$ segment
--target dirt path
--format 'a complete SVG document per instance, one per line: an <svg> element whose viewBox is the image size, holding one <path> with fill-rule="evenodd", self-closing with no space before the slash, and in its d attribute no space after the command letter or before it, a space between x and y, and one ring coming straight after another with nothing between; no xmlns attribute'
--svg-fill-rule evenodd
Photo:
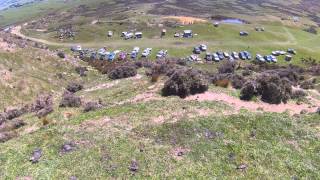
<svg viewBox="0 0 320 180"><path fill-rule="evenodd" d="M315 112L318 107L313 107L310 106L306 104L298 105L293 103L281 104L278 105L270 104L262 102L243 101L235 97L233 97L223 93L207 92L206 93L188 97L186 100L209 101L221 101L235 108L235 110L246 109L253 111L259 111L259 108L260 109L266 112L271 112L282 113L288 111L291 115L295 114L299 114L302 110L306 110L308 112ZM319 106L320 105L315 102L317 106Z"/></svg>

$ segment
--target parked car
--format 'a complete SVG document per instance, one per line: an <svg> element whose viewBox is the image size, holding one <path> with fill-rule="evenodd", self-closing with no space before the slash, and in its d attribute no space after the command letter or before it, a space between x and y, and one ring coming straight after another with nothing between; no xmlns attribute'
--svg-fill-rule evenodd
<svg viewBox="0 0 320 180"><path fill-rule="evenodd" d="M262 55L258 54L256 56L256 60L260 62L265 62L265 60Z"/></svg>
<svg viewBox="0 0 320 180"><path fill-rule="evenodd" d="M135 52L139 53L140 49L139 47L135 47L134 46L133 51L137 51Z"/></svg>
<svg viewBox="0 0 320 180"><path fill-rule="evenodd" d="M167 50L161 50L157 53L156 58L163 58L167 56Z"/></svg>
<svg viewBox="0 0 320 180"><path fill-rule="evenodd" d="M152 48L149 48L145 49L142 53L142 57L146 57L149 56L152 50Z"/></svg>
<svg viewBox="0 0 320 180"><path fill-rule="evenodd" d="M244 51L245 56L247 60L251 60L252 58L251 54L247 51Z"/></svg>
<svg viewBox="0 0 320 180"><path fill-rule="evenodd" d="M296 55L297 52L293 49L290 48L286 51L291 54Z"/></svg>
<svg viewBox="0 0 320 180"><path fill-rule="evenodd" d="M224 55L223 52L219 51L216 53L221 61L222 60L224 59Z"/></svg>
<svg viewBox="0 0 320 180"><path fill-rule="evenodd" d="M279 54L282 55L286 55L286 52L284 51L279 51Z"/></svg>
<svg viewBox="0 0 320 180"><path fill-rule="evenodd" d="M113 61L115 58L116 54L113 52L111 52L108 56L108 60L111 61Z"/></svg>
<svg viewBox="0 0 320 180"><path fill-rule="evenodd" d="M245 53L243 51L239 53L239 56L241 60L246 60L247 59Z"/></svg>
<svg viewBox="0 0 320 180"><path fill-rule="evenodd" d="M207 46L203 44L202 43L199 47L201 51L207 51Z"/></svg>
<svg viewBox="0 0 320 180"><path fill-rule="evenodd" d="M277 58L275 56L271 56L271 62L276 63L277 62Z"/></svg>
<svg viewBox="0 0 320 180"><path fill-rule="evenodd" d="M125 40L126 40L130 39L134 37L134 34L132 33L127 33L125 36Z"/></svg>
<svg viewBox="0 0 320 180"><path fill-rule="evenodd" d="M265 61L269 63L273 60L272 59L271 55L267 55L265 56L264 57Z"/></svg>
<svg viewBox="0 0 320 180"><path fill-rule="evenodd" d="M216 53L214 53L213 56L213 60L217 62L221 61L220 60L219 55Z"/></svg>
<svg viewBox="0 0 320 180"><path fill-rule="evenodd" d="M138 52L134 51L131 52L131 57L132 59L136 59L138 55Z"/></svg>
<svg viewBox="0 0 320 180"><path fill-rule="evenodd" d="M193 52L195 54L201 54L201 51L199 47L194 47Z"/></svg>
<svg viewBox="0 0 320 180"><path fill-rule="evenodd" d="M239 56L237 52L232 52L232 57L235 59L239 59Z"/></svg>
<svg viewBox="0 0 320 180"><path fill-rule="evenodd" d="M175 38L179 38L180 36L180 34L179 33L175 33L174 36Z"/></svg>
<svg viewBox="0 0 320 180"><path fill-rule="evenodd" d="M291 61L292 60L292 56L290 55L286 55L285 57L285 61Z"/></svg>
<svg viewBox="0 0 320 180"><path fill-rule="evenodd" d="M226 59L230 58L230 57L229 53L225 52L223 54L225 58L228 58Z"/></svg>
<svg viewBox="0 0 320 180"><path fill-rule="evenodd" d="M213 59L213 55L210 53L206 53L205 59L208 61L212 61Z"/></svg>
<svg viewBox="0 0 320 180"><path fill-rule="evenodd" d="M120 60L125 60L127 56L127 53L123 52L120 52L118 58Z"/></svg>
<svg viewBox="0 0 320 180"><path fill-rule="evenodd" d="M73 46L71 47L71 51L76 52L82 51L82 47L79 45L75 46Z"/></svg>

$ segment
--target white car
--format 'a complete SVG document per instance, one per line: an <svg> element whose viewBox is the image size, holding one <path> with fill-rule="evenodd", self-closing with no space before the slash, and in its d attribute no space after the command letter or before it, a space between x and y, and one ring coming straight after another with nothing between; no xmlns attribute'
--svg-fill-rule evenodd
<svg viewBox="0 0 320 180"><path fill-rule="evenodd" d="M225 58L230 58L230 57L229 53L225 52L223 54Z"/></svg>
<svg viewBox="0 0 320 180"><path fill-rule="evenodd" d="M256 60L261 62L265 62L265 60L262 55L258 54L256 56Z"/></svg>
<svg viewBox="0 0 320 180"><path fill-rule="evenodd" d="M163 58L167 56L167 50L161 50L157 53L156 58Z"/></svg>
<svg viewBox="0 0 320 180"><path fill-rule="evenodd" d="M135 47L134 46L133 51L136 51L137 53L141 50L140 49L139 47Z"/></svg>
<svg viewBox="0 0 320 180"><path fill-rule="evenodd" d="M207 51L207 46L203 44L202 43L199 47L201 51Z"/></svg>
<svg viewBox="0 0 320 180"><path fill-rule="evenodd" d="M149 48L145 49L142 53L142 57L146 57L149 56L152 50L152 48Z"/></svg>
<svg viewBox="0 0 320 180"><path fill-rule="evenodd" d="M275 56L271 56L271 62L276 63L277 62L277 58Z"/></svg>
<svg viewBox="0 0 320 180"><path fill-rule="evenodd" d="M237 52L232 52L232 57L235 59L239 59L239 56Z"/></svg>
<svg viewBox="0 0 320 180"><path fill-rule="evenodd" d="M212 59L217 62L221 61L220 60L219 56L215 53L213 55L214 58Z"/></svg>

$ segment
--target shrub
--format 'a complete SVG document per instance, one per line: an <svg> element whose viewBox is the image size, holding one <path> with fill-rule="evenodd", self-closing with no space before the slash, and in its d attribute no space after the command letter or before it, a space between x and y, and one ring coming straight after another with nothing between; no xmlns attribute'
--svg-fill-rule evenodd
<svg viewBox="0 0 320 180"><path fill-rule="evenodd" d="M62 59L66 57L64 53L65 52L59 51L57 54L58 57L62 58Z"/></svg>
<svg viewBox="0 0 320 180"><path fill-rule="evenodd" d="M67 87L66 89L70 92L75 93L82 90L83 89L83 85L79 83L70 83Z"/></svg>
<svg viewBox="0 0 320 180"><path fill-rule="evenodd" d="M10 131L6 132L0 133L0 143L3 143L13 138L17 137L17 133L13 131Z"/></svg>
<svg viewBox="0 0 320 180"><path fill-rule="evenodd" d="M303 89L307 89L306 90L310 89L314 89L315 87L312 81L308 80L305 80L307 81L302 81L304 82L300 83L300 87Z"/></svg>
<svg viewBox="0 0 320 180"><path fill-rule="evenodd" d="M286 78L281 79L279 75L277 74L262 74L257 78L258 86L258 92L261 97L262 101L272 104L279 104L282 102L286 103L287 101L290 97L292 92L292 88L289 80Z"/></svg>
<svg viewBox="0 0 320 180"><path fill-rule="evenodd" d="M232 86L236 89L241 89L245 83L246 81L246 80L243 76L239 75L233 75L231 79Z"/></svg>
<svg viewBox="0 0 320 180"><path fill-rule="evenodd" d="M236 63L228 61L219 66L218 70L220 74L230 73L234 73L236 65Z"/></svg>
<svg viewBox="0 0 320 180"><path fill-rule="evenodd" d="M16 108L8 110L6 110L4 114L7 120L11 120L21 116L26 113L27 113L29 109L27 108L29 107L25 106L21 108Z"/></svg>
<svg viewBox="0 0 320 180"><path fill-rule="evenodd" d="M93 101L85 103L84 108L84 110L82 111L87 112L94 111L103 107L102 103L100 102L91 102Z"/></svg>
<svg viewBox="0 0 320 180"><path fill-rule="evenodd" d="M163 89L162 90L162 95L165 96L169 96L176 95L182 98L184 98L191 94L192 95L200 93L202 93L208 90L208 83L203 75L197 71L192 69L185 69L181 70L177 70L166 82Z"/></svg>
<svg viewBox="0 0 320 180"><path fill-rule="evenodd" d="M87 76L86 72L88 71L87 67L83 67L79 66L80 67L76 67L75 70L81 77Z"/></svg>
<svg viewBox="0 0 320 180"><path fill-rule="evenodd" d="M121 66L119 67L118 67L109 73L109 78L114 80L116 79L120 79L125 78L132 77L137 75L137 69L135 67L131 66Z"/></svg>
<svg viewBox="0 0 320 180"><path fill-rule="evenodd" d="M304 90L298 89L297 90L293 90L291 96L292 99L300 99L307 96L307 94Z"/></svg>
<svg viewBox="0 0 320 180"><path fill-rule="evenodd" d="M53 105L52 95L42 94L41 96L40 94L32 105L31 110L33 112L37 112L45 108L50 107Z"/></svg>
<svg viewBox="0 0 320 180"><path fill-rule="evenodd" d="M60 103L59 107L80 107L81 105L81 98L76 96L72 93L68 91L66 91L63 95L62 99Z"/></svg>
<svg viewBox="0 0 320 180"><path fill-rule="evenodd" d="M240 94L240 99L243 100L249 101L250 100L256 95L257 95L257 93L256 82L249 81L245 83L242 88Z"/></svg>
<svg viewBox="0 0 320 180"><path fill-rule="evenodd" d="M22 120L12 120L14 121L10 121L5 123L1 126L0 127L0 133L3 132L14 131L12 130L18 129L26 125L26 123Z"/></svg>

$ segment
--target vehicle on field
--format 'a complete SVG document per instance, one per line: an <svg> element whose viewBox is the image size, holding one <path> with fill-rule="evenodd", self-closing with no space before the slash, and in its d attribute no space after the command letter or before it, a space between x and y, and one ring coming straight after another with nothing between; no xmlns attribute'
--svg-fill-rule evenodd
<svg viewBox="0 0 320 180"><path fill-rule="evenodd" d="M292 55L286 55L285 57L285 61L289 61L288 62L292 60L293 56L292 58Z"/></svg>
<svg viewBox="0 0 320 180"><path fill-rule="evenodd" d="M242 60L246 60L247 58L245 53L243 52L245 51L241 51L239 54L240 59Z"/></svg>
<svg viewBox="0 0 320 180"><path fill-rule="evenodd" d="M235 59L239 59L239 56L237 52L232 52L231 56Z"/></svg>
<svg viewBox="0 0 320 180"><path fill-rule="evenodd" d="M72 46L71 49L71 51L76 52L82 51L82 47L79 45L75 45L77 46Z"/></svg>
<svg viewBox="0 0 320 180"><path fill-rule="evenodd" d="M225 52L223 54L225 58L229 59L230 57L229 53Z"/></svg>
<svg viewBox="0 0 320 180"><path fill-rule="evenodd" d="M143 51L141 56L143 57L147 57L151 54L152 48L148 48Z"/></svg>
<svg viewBox="0 0 320 180"><path fill-rule="evenodd" d="M175 33L174 36L175 38L179 38L180 37L180 33Z"/></svg>
<svg viewBox="0 0 320 180"><path fill-rule="evenodd" d="M293 49L290 48L286 51L291 54L296 55L298 53Z"/></svg>
<svg viewBox="0 0 320 180"><path fill-rule="evenodd" d="M199 47L194 47L193 52L195 54L201 54L201 51Z"/></svg>
<svg viewBox="0 0 320 180"><path fill-rule="evenodd" d="M220 60L219 55L216 53L214 53L213 56L213 60L217 62L221 61Z"/></svg>
<svg viewBox="0 0 320 180"><path fill-rule="evenodd" d="M251 54L247 51L244 51L244 52L246 59L247 60L251 60L252 58Z"/></svg>
<svg viewBox="0 0 320 180"><path fill-rule="evenodd" d="M161 58L165 58L167 55L167 50L160 50L156 55L157 60L158 59Z"/></svg>
<svg viewBox="0 0 320 180"><path fill-rule="evenodd" d="M199 47L201 51L207 51L207 46L205 44L201 44Z"/></svg>
<svg viewBox="0 0 320 180"><path fill-rule="evenodd" d="M265 60L262 55L258 54L256 56L256 60L260 62L265 62Z"/></svg>
<svg viewBox="0 0 320 180"><path fill-rule="evenodd" d="M224 59L224 55L223 52L220 51L216 52L216 53L221 61L222 60Z"/></svg>
<svg viewBox="0 0 320 180"><path fill-rule="evenodd" d="M127 53L123 52L120 52L118 58L118 60L125 60L127 57Z"/></svg>
<svg viewBox="0 0 320 180"><path fill-rule="evenodd" d="M241 35L239 36L248 36L249 34L249 33L245 31L241 31L239 34Z"/></svg>
<svg viewBox="0 0 320 180"><path fill-rule="evenodd" d="M214 56L213 58L213 54L210 53L206 53L205 59L208 61L213 61Z"/></svg>

